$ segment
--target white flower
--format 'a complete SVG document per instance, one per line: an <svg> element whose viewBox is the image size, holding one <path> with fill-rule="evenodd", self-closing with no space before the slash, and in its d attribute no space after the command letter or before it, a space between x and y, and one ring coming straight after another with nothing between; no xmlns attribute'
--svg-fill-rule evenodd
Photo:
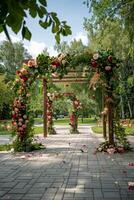
<svg viewBox="0 0 134 200"><path fill-rule="evenodd" d="M66 64L66 60L63 60L61 61L64 66Z"/></svg>
<svg viewBox="0 0 134 200"><path fill-rule="evenodd" d="M93 59L96 60L99 58L99 54L98 53L94 53L93 55Z"/></svg>
<svg viewBox="0 0 134 200"><path fill-rule="evenodd" d="M49 93L47 93L47 96L50 97L52 95Z"/></svg>
<svg viewBox="0 0 134 200"><path fill-rule="evenodd" d="M111 70L111 66L106 66L105 69L106 71L110 71Z"/></svg>

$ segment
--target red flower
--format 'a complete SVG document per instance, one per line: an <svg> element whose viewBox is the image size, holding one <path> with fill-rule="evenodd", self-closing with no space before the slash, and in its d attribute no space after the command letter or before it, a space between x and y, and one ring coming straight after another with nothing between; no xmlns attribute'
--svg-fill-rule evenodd
<svg viewBox="0 0 134 200"><path fill-rule="evenodd" d="M113 58L110 54L108 57L108 61L111 62L112 62Z"/></svg>
<svg viewBox="0 0 134 200"><path fill-rule="evenodd" d="M14 113L12 116L13 119L16 119L17 117L16 113L15 115Z"/></svg>
<svg viewBox="0 0 134 200"><path fill-rule="evenodd" d="M18 75L21 73L20 70L17 70L16 73Z"/></svg>
<svg viewBox="0 0 134 200"><path fill-rule="evenodd" d="M59 67L60 66L60 62L58 60L54 60L54 62L53 60L51 64L54 66Z"/></svg>
<svg viewBox="0 0 134 200"><path fill-rule="evenodd" d="M91 64L93 68L97 68L97 63L94 59L93 61L92 59Z"/></svg>
<svg viewBox="0 0 134 200"><path fill-rule="evenodd" d="M28 79L28 77L24 76L20 76L20 77L25 83Z"/></svg>

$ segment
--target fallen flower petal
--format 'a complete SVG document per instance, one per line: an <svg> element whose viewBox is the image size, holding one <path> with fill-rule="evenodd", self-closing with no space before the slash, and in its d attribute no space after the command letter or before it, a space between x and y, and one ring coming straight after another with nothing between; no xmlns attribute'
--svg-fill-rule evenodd
<svg viewBox="0 0 134 200"><path fill-rule="evenodd" d="M128 182L128 189L130 190L134 190L134 182Z"/></svg>
<svg viewBox="0 0 134 200"><path fill-rule="evenodd" d="M129 163L129 166L134 166L134 163Z"/></svg>

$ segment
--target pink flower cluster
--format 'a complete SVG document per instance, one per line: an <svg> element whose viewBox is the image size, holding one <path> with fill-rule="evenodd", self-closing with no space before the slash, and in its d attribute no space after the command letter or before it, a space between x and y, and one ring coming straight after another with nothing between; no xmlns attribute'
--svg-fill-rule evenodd
<svg viewBox="0 0 134 200"><path fill-rule="evenodd" d="M23 137L25 134L28 122L29 122L28 118L25 112L26 108L26 105L18 98L14 100L12 115L12 122L13 128L16 132L17 130L17 132L20 137L20 138L24 138Z"/></svg>
<svg viewBox="0 0 134 200"><path fill-rule="evenodd" d="M48 127L52 122L52 103L50 99L49 98L48 96L47 101L47 119Z"/></svg>
<svg viewBox="0 0 134 200"><path fill-rule="evenodd" d="M99 63L98 59L102 56L98 54L100 53L95 53L94 52L93 57L91 60L91 65L94 69L99 68ZM111 64L113 60L113 59L112 55L109 55L106 60L106 61L108 64L108 65L104 67L104 69L106 72L110 72L112 69Z"/></svg>
<svg viewBox="0 0 134 200"><path fill-rule="evenodd" d="M58 68L62 65L65 65L67 63L66 59L66 55L64 54L59 54L58 57L53 59L51 63L51 65L52 69L56 70Z"/></svg>

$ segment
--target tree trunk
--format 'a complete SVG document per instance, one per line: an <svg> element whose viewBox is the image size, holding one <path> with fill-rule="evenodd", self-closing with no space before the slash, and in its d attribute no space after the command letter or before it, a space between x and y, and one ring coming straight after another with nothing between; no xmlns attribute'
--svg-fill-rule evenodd
<svg viewBox="0 0 134 200"><path fill-rule="evenodd" d="M121 118L124 119L125 119L125 114L124 109L122 96L120 94L121 106Z"/></svg>
<svg viewBox="0 0 134 200"><path fill-rule="evenodd" d="M129 100L127 101L129 110L131 120L132 118L132 111Z"/></svg>

